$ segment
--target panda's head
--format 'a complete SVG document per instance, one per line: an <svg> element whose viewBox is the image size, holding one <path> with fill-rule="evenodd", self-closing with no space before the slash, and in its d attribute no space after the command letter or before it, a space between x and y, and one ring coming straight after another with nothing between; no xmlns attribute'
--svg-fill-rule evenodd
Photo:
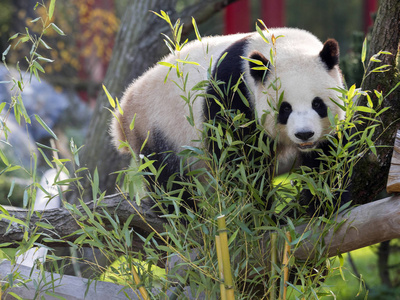
<svg viewBox="0 0 400 300"><path fill-rule="evenodd" d="M294 47L293 51L282 49L283 55L279 55L279 50L277 46L277 57L274 68L270 66L268 72L250 69L250 74L256 81L255 104L257 112L268 112L269 115L265 118L264 126L267 132L278 139L279 143L296 148L301 151L310 151L316 147L332 129L328 117L328 109L340 119L344 119L344 113L332 100L340 103L338 98L339 93L332 89L343 85L338 65L339 59L339 49L338 44L335 40L329 39L316 51L303 51ZM262 61L265 65L269 64L268 59L260 52L254 51L249 54L250 58ZM255 66L251 62L250 68ZM271 113L272 106L275 113Z"/></svg>

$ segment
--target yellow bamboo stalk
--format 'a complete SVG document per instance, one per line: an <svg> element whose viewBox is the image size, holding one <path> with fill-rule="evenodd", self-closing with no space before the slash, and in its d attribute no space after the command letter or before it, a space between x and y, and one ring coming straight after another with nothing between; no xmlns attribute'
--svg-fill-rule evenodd
<svg viewBox="0 0 400 300"><path fill-rule="evenodd" d="M132 264L131 271L133 275L134 279L134 280L138 288L140 293L144 300L150 300L150 298L145 288L141 285L141 281L138 274L135 269L133 265Z"/></svg>
<svg viewBox="0 0 400 300"><path fill-rule="evenodd" d="M215 238L216 238L216 246L217 256L218 262L219 274L221 281L220 286L221 300L225 300L227 299L225 287L223 269L222 252L220 238L218 234Z"/></svg>
<svg viewBox="0 0 400 300"><path fill-rule="evenodd" d="M230 261L228 244L227 231L225 219L225 215L222 215L217 218L218 226L218 231L220 239L221 246L221 250L223 265L224 280L227 300L234 300L234 290L233 277L232 277Z"/></svg>
<svg viewBox="0 0 400 300"><path fill-rule="evenodd" d="M284 278L283 293L282 300L286 300L287 290L287 283L289 279L289 269L288 265L290 254L290 247L289 243L291 242L291 237L290 232L286 232L286 237L284 250L283 257L282 265L283 265Z"/></svg>
<svg viewBox="0 0 400 300"><path fill-rule="evenodd" d="M269 300L276 300L277 291L276 278L276 269L273 267L278 263L277 258L277 233L271 233L270 237L271 257L271 279L272 277L270 296Z"/></svg>

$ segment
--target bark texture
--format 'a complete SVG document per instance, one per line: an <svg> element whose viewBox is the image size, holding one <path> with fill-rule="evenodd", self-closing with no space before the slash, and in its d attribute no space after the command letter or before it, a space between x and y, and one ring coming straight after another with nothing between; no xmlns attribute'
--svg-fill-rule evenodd
<svg viewBox="0 0 400 300"><path fill-rule="evenodd" d="M377 196L386 186L387 179L392 155L392 148L396 134L400 124L400 87L383 101L383 107L391 107L381 117L382 126L377 129L373 138L376 139L377 152L377 156L369 153L357 164L354 170L353 183L353 204L359 204L366 203L374 200ZM399 54L400 28L400 1L396 0L381 0L379 9L373 30L367 59L382 50L391 52L394 55L381 55L382 64L389 64L391 68L388 72L380 73L372 73L363 83L362 90L377 90L385 95L399 82L400 78L399 71L396 67L396 59ZM378 100L374 97L374 93L370 93L376 107ZM366 105L368 100L362 99L360 105ZM373 63L372 69L380 65L377 63Z"/></svg>
<svg viewBox="0 0 400 300"><path fill-rule="evenodd" d="M324 237L324 242L326 246L326 253L329 257L385 241L396 238L400 238L400 196L395 196L372 202L355 208L338 216L335 220L337 224L345 221L339 228L333 227ZM130 215L134 215L131 225L134 231L141 233L145 236L155 230L160 233L164 231L163 226L165 221L150 209L154 203L149 199L143 199L139 208L135 202L128 201L121 195L112 195L105 198L98 206L92 201L87 204L90 210L100 212L105 209L111 216L116 215L122 225ZM76 222L76 218L86 216L85 211L82 207L78 206L81 216L75 215L65 208L52 209L38 212L31 217L29 225L30 230L36 227L37 222L46 222L55 227L51 230L42 228L37 229L45 237L72 242L80 236L72 234L80 228ZM317 242L313 237L320 239L323 228L305 224L297 227L296 231L300 234L310 230L314 233L301 244L294 254L296 258L305 260L314 254L314 249ZM6 219L0 219L0 244L3 243L23 240L26 228L15 223L11 223ZM23 209L14 210L7 207L9 214L22 221L27 219L28 211ZM139 252L142 247L142 241L135 235L131 235L134 240L133 248ZM40 243L51 246L60 246L60 242L51 241L44 239L38 239ZM108 227L107 219L102 219ZM264 238L269 239L269 233ZM266 259L269 260L269 256L265 255Z"/></svg>
<svg viewBox="0 0 400 300"><path fill-rule="evenodd" d="M154 204L152 200L142 201L140 207L134 202L128 201L122 194L107 196L99 203L92 201L86 204L89 210L93 212L101 212L105 210L112 216L117 216L121 224L124 224L131 215L135 215L131 222L131 227L138 232L145 232L149 233L153 230L146 225L149 224L157 231L162 232L164 221L155 213L150 209ZM81 228L75 221L86 215L85 210L82 206L77 206L81 215L71 213L71 211L63 207L59 208L37 211L29 219L29 230L36 228L38 222L51 224L54 228L50 230L39 226L35 233L43 233L43 238L38 240L42 243L52 247L65 246L68 241L72 242L80 236L73 233ZM11 223L6 219L0 217L0 244L6 241L9 242L22 241L24 238L24 234L27 228L16 223ZM28 210L4 206L12 216L23 221L27 220L30 214ZM135 234L133 246L136 249L141 249L143 244ZM46 240L42 240L46 237L51 239L55 239L58 241Z"/></svg>
<svg viewBox="0 0 400 300"><path fill-rule="evenodd" d="M329 257L335 256L339 253L344 253L389 240L400 237L400 197L396 196L383 199L359 206L347 212L343 213L336 218L336 224L340 224L342 221L346 221L340 227L336 226L330 229L328 233L323 237L325 246L327 245L325 254ZM313 234L298 248L294 254L296 258L304 260L314 255L314 251L316 243L320 242L320 234L324 228L316 227L311 227L307 224L295 228L298 233L306 232L311 229L317 235ZM313 235L317 240L312 239Z"/></svg>

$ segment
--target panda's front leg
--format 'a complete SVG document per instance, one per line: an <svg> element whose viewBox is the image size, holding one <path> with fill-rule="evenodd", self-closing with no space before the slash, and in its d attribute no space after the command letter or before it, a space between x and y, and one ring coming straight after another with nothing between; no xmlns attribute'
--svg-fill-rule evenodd
<svg viewBox="0 0 400 300"><path fill-rule="evenodd" d="M324 158L320 159L324 155L330 156L332 144L326 140L318 146L318 150L303 152L301 154L302 165L312 169L314 174L318 174L319 177L324 173L330 173L326 170L322 170L321 167L325 169ZM306 208L306 212L311 216L320 216L325 214L326 210L322 202L320 197L312 194L308 188L303 188L300 198L300 204ZM334 211L337 211L340 206L350 201L351 199L351 185L348 185L345 190L339 191L333 193L333 203ZM336 178L340 177L342 182L348 182L348 173L345 169L344 172L341 176L327 176L328 185L331 187L338 182L332 182L332 177Z"/></svg>

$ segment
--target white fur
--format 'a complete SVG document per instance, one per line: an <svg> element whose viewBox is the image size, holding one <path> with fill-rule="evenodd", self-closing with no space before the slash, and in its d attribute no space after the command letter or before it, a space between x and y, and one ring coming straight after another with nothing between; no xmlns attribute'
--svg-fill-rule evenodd
<svg viewBox="0 0 400 300"><path fill-rule="evenodd" d="M344 118L344 112L328 99L332 98L338 101L337 93L330 88L342 86L341 75L337 66L328 72L318 56L324 45L314 36L308 32L300 29L276 28L265 34L271 42L273 34L276 38L276 48L275 67L271 66L265 84L260 84L251 77L248 61L241 62L245 79L253 94L252 101L260 120L263 113L268 112L264 126L267 133L278 140L284 149L280 156L283 161L291 160L298 152L297 144L302 143L293 135L300 130L309 130L315 132L312 142L317 141L330 130L327 118L321 119L311 107L312 100L319 96L334 114L338 114L340 119ZM168 139L170 144L175 145L174 151L180 152L183 145L200 146L192 141L198 139L204 119L203 111L204 99L199 97L192 103L195 127L190 126L186 119L189 114L189 108L179 95L185 94L176 85L174 81L183 86L182 79L177 78L175 70L171 71L165 84L164 80L169 68L161 65L155 65L130 85L125 92L121 102L124 115L120 117L122 128L116 120L113 121L111 131L117 147L121 140L127 140L135 152L139 153L142 143L137 141L137 136L145 137L150 132L148 143L152 143L152 130L161 130ZM258 33L203 38L202 42L194 41L186 45L183 50L175 55L168 55L162 61L175 64L177 59L186 59L200 64L199 66L188 64L178 64L185 75L190 74L186 89L193 96L199 93L191 90L196 83L206 79L211 58L213 67L219 58L231 44L247 36L251 39L244 56L249 56L255 49L269 59L271 45L264 42ZM276 118L277 94L270 86L277 76L280 80L281 86L279 93L284 92L283 100L291 104L293 111L288 120L287 125L277 125ZM130 131L129 126L136 112L135 130Z"/></svg>

